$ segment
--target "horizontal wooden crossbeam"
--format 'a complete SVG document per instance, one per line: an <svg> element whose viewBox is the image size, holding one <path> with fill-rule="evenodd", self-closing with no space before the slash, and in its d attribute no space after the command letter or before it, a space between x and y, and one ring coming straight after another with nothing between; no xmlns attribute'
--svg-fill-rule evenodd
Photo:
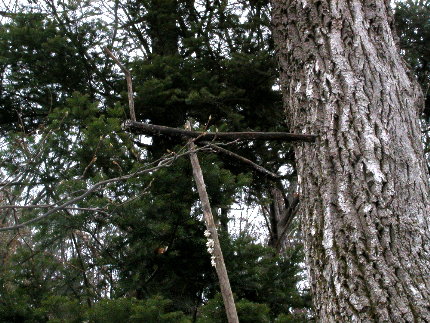
<svg viewBox="0 0 430 323"><path fill-rule="evenodd" d="M181 136L187 138L196 138L196 141L210 141L214 140L221 141L233 141L235 140L244 141L263 140L274 141L272 140L290 142L314 142L317 136L310 134L298 134L283 132L205 132L193 131L169 127L138 122L130 120L128 120L124 123L124 127L127 131L138 134L154 135Z"/></svg>

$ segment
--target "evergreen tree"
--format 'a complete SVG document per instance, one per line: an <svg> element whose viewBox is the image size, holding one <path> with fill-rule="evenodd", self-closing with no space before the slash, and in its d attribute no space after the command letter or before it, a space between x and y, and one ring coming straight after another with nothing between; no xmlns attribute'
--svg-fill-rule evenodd
<svg viewBox="0 0 430 323"><path fill-rule="evenodd" d="M2 226L33 219L53 205L77 196L100 182L135 172L158 164L160 158L169 158L173 150L179 156L183 143L180 139L158 136L147 142L122 130L121 123L127 118L125 81L114 65L102 52L103 46L110 46L132 73L138 120L180 128L189 117L197 124L225 130L286 130L279 111L280 95L274 88L277 78L268 28L269 20L267 3L217 1L200 5L192 1L104 2L100 8L95 2L57 3L48 0L30 8L23 8L16 14L8 14L2 26L0 52L3 74L1 93L2 132L5 144L2 149L3 205L45 205L38 209L7 208L2 215ZM123 315L123 321L138 321L148 317L165 321L196 320L202 304L216 296L217 284L205 247L204 231L188 161L178 157L171 166L101 187L83 199L10 237L7 241L6 264L1 268L0 309L3 321L71 321L85 319L96 321ZM296 307L308 306L296 288L301 257L274 256L274 250L257 244L247 237L236 238L228 232L229 210L244 190L250 202L270 204L270 188L283 184L227 158L205 151L200 156L213 208L220 224L228 260L237 294L247 309L253 306L271 319ZM279 152L288 150L285 144L255 143L251 145L240 143L229 148L275 172L289 161ZM150 313L148 306L161 307L163 312ZM281 282L278 287L269 286L273 279ZM112 20L102 16L111 13Z"/></svg>

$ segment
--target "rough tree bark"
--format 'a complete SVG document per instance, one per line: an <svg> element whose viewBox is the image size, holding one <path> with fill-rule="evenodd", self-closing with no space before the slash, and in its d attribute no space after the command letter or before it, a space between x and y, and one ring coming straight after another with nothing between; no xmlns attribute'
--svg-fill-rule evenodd
<svg viewBox="0 0 430 323"><path fill-rule="evenodd" d="M304 235L309 276L317 315L322 322L430 322L430 244L428 175L423 157L418 117L422 103L422 94L399 54L394 33L389 1L380 0L346 1L272 0L274 37L277 45L286 112L292 131L296 133L313 133L319 136L315 144L305 143L296 145L296 156L300 185Z"/></svg>

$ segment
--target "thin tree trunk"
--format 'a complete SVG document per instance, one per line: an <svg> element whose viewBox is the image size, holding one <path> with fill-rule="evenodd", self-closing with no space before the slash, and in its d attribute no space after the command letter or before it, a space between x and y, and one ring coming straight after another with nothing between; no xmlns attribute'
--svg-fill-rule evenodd
<svg viewBox="0 0 430 323"><path fill-rule="evenodd" d="M79 264L81 268L80 268L82 275L85 288L87 293L86 298L87 303L88 307L92 306L91 298L92 290L86 272L85 264L83 260L78 242L74 233L71 235L74 246L77 253L77 257Z"/></svg>
<svg viewBox="0 0 430 323"><path fill-rule="evenodd" d="M430 244L428 175L423 155L418 117L422 103L422 95L415 80L409 73L399 53L392 27L393 22L389 1L377 0L355 1L328 0L320 1L272 0L274 37L277 45L286 114L293 132L318 134L317 143L297 144L296 156L300 185L300 199L307 261L316 314L322 322L430 322Z"/></svg>
<svg viewBox="0 0 430 323"><path fill-rule="evenodd" d="M193 173L197 188L202 205L203 213L207 229L210 234L208 238L213 240L213 252L215 268L216 270L220 285L221 292L223 299L227 317L229 323L239 323L238 317L234 300L222 252L214 219L212 213L210 204L202 172L195 149L196 148L194 143L190 141L189 145L188 145L191 151L190 157L193 170ZM187 123L187 127L189 127L189 123Z"/></svg>

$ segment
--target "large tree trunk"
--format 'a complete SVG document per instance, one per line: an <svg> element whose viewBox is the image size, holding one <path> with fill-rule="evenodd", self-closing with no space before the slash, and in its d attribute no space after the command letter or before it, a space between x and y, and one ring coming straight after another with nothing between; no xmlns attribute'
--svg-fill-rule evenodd
<svg viewBox="0 0 430 323"><path fill-rule="evenodd" d="M430 244L428 175L426 169L420 137L419 116L422 95L399 54L393 30L389 1L377 0L358 1L330 0L315 1L297 0L272 0L274 37L277 44L286 112L292 131L299 133L316 133L319 137L316 144L306 143L296 146L296 156L300 183L303 226L309 276L317 315L322 322L430 322Z"/></svg>

